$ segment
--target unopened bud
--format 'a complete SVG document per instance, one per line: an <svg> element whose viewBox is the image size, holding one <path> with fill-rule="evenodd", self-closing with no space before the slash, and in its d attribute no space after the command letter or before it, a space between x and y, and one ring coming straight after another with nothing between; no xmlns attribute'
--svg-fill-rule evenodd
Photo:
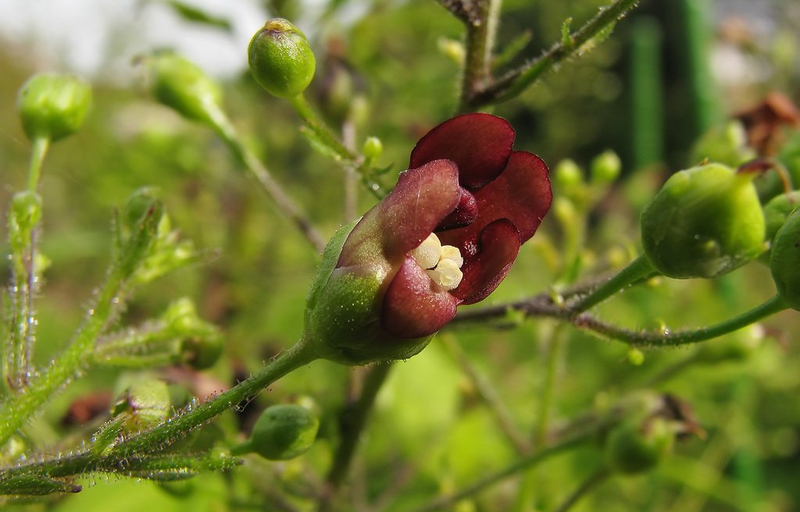
<svg viewBox="0 0 800 512"><path fill-rule="evenodd" d="M599 155L592 160L590 168L591 177L591 181L596 184L609 184L616 180L621 171L621 161L619 157L614 151L608 150Z"/></svg>
<svg viewBox="0 0 800 512"><path fill-rule="evenodd" d="M275 405L266 409L259 418L253 429L250 439L232 451L234 455L254 452L267 459L274 460L287 460L301 455L311 447L316 437L319 425L319 420L310 410L299 405Z"/></svg>
<svg viewBox="0 0 800 512"><path fill-rule="evenodd" d="M218 83L211 78L198 66L186 59L172 52L158 52L146 58L150 72L152 91L159 102L173 109L187 119L200 122L213 127L219 123L222 110L222 90Z"/></svg>
<svg viewBox="0 0 800 512"><path fill-rule="evenodd" d="M136 383L129 387L113 408L112 415L119 416L123 414L127 416L123 425L123 431L134 432L152 427L164 421L169 417L171 410L171 401L168 386L161 380L144 380Z"/></svg>
<svg viewBox="0 0 800 512"><path fill-rule="evenodd" d="M38 74L29 79L19 91L17 106L24 130L29 139L45 138L54 141L75 133L83 124L91 105L91 88L87 81L74 76L51 74Z"/></svg>
<svg viewBox="0 0 800 512"><path fill-rule="evenodd" d="M268 21L252 38L248 48L248 63L255 80L270 93L281 98L290 99L299 95L308 87L315 73L315 57L304 34L291 23L283 18L276 18Z"/></svg>

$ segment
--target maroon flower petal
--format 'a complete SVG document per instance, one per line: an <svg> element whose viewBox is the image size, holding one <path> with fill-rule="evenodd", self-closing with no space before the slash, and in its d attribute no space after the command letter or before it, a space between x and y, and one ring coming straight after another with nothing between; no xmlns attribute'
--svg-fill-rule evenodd
<svg viewBox="0 0 800 512"><path fill-rule="evenodd" d="M461 187L461 196L458 205L454 211L444 219L440 223L436 228L436 231L461 227L470 224L477 218L478 210L477 202L475 198L470 192Z"/></svg>
<svg viewBox="0 0 800 512"><path fill-rule="evenodd" d="M509 219L519 232L520 244L532 237L550 207L552 200L552 193L546 165L540 158L530 152L513 152L505 169L499 177L484 187L473 192L477 202L478 215L473 223L465 227L436 233L444 243L458 247L466 258L475 254L478 237L487 225L499 219Z"/></svg>
<svg viewBox="0 0 800 512"><path fill-rule="evenodd" d="M482 300L494 291L507 274L516 258L521 244L519 233L512 223L504 218L489 224L481 233L474 256L465 260L462 270L464 277L459 287L450 292L464 304L472 304Z"/></svg>
<svg viewBox="0 0 800 512"><path fill-rule="evenodd" d="M444 122L431 130L419 141L412 152L409 167L413 169L436 159L448 159L454 161L459 169L461 186L471 190L480 187L492 181L502 172L511 153L515 135L514 130L506 120L489 114L474 113L459 116Z"/></svg>
<svg viewBox="0 0 800 512"><path fill-rule="evenodd" d="M446 160L435 160L420 167L403 172L391 193L365 214L348 237L336 267L373 263L382 259L387 260L392 266L400 264L406 253L416 247L431 234L437 225L456 208L460 200L462 190L458 184L458 170L453 162Z"/></svg>
<svg viewBox="0 0 800 512"><path fill-rule="evenodd" d="M450 294L437 286L411 256L407 256L402 266L390 284L385 295L382 312L382 323L385 330L393 335L405 338L416 338L430 335L438 331L455 316L458 300Z"/></svg>

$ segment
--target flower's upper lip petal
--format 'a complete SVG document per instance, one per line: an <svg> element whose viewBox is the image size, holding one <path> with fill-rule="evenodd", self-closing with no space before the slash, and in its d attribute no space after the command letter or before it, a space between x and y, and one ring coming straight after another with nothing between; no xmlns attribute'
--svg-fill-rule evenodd
<svg viewBox="0 0 800 512"><path fill-rule="evenodd" d="M478 237L487 225L499 219L509 219L519 232L520 243L523 243L532 237L550 207L552 200L552 192L546 165L539 157L531 153L519 151L513 152L503 173L496 179L484 187L473 192L477 202L478 217L468 226L437 233L443 242L460 248L467 258L474 254Z"/></svg>
<svg viewBox="0 0 800 512"><path fill-rule="evenodd" d="M381 320L384 329L391 334L405 338L419 338L435 333L452 320L455 315L458 301L454 296L438 287L411 256L407 256L403 264L391 282L384 297Z"/></svg>
<svg viewBox="0 0 800 512"><path fill-rule="evenodd" d="M471 190L481 187L495 179L502 171L511 153L515 135L514 130L505 119L485 113L475 113L458 116L446 121L431 130L419 141L412 152L409 167L414 168L436 159L450 159L459 167L459 179L462 186Z"/></svg>
<svg viewBox="0 0 800 512"><path fill-rule="evenodd" d="M512 223L506 219L500 219L489 224L482 231L479 238L477 252L474 256L466 260L462 269L464 276L460 286L451 292L462 304L472 304L482 300L494 291L507 274L516 258L521 244L519 233Z"/></svg>
<svg viewBox="0 0 800 512"><path fill-rule="evenodd" d="M344 245L337 267L364 264L368 265L383 260L393 267L401 263L406 253L416 247L429 236L440 222L456 208L461 196L458 180L458 169L454 163L448 160L435 160L420 167L408 170L401 174L397 184L388 196L366 213L353 230Z"/></svg>

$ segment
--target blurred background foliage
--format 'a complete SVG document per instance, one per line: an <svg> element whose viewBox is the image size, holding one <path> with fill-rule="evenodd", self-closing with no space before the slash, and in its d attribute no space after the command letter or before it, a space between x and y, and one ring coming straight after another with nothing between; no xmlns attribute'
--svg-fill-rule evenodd
<svg viewBox="0 0 800 512"><path fill-rule="evenodd" d="M210 253L206 262L145 287L133 300L123 321L130 324L158 315L174 297L193 297L202 315L225 331L225 358L203 375L174 367L151 372L199 395L230 386L290 344L301 331L303 300L317 261L209 130L190 124L151 99L140 81L107 80L101 73L94 82L95 104L86 128L54 148L45 166L41 192L45 200L43 251L53 262L39 307L39 363L47 361L73 332L110 256L110 215L140 185L159 186L176 227ZM642 387L673 393L690 403L707 435L680 444L658 469L644 476L612 478L576 506L576 510L707 511L790 511L800 506L800 366L797 312L787 312L768 320L764 326L709 343L717 346L756 336L758 349L702 354L706 347L633 353L628 347L543 320L512 321L514 329L453 329L445 333L496 389L518 429L532 439L544 409L550 416L545 428L555 429L587 410L608 405ZM637 213L670 171L688 167L692 143L702 134L776 89L797 101L800 90L800 10L792 1L647 0L604 42L583 57L565 63L519 97L490 109L517 128L516 148L534 151L552 166L568 156L582 166L608 147L622 156L623 175L588 217L587 243L581 257L583 278L621 266L638 246ZM314 17L302 1L274 0L263 3L267 13L302 20L319 58L312 96L334 126L353 123L359 144L367 134L381 137L385 151L379 163L392 166L384 181L392 185L420 134L453 114L457 101L462 25L432 0L333 0L315 3ZM443 490L457 489L519 457L451 350L440 338L420 355L398 365L381 394L352 476L350 507L354 510L412 510ZM283 379L244 410L229 412L200 442L212 442L215 433L243 437L263 406L312 397L323 421L318 441L306 456L279 464L248 457L246 466L224 475L204 475L179 486L88 477L83 493L30 506L42 510L281 510L280 502L307 509L311 491L323 479L338 439L337 416L350 395L348 374L362 371L319 361ZM344 221L342 173L335 163L310 148L289 105L265 94L245 72L225 81L226 106L238 129L328 236ZM715 281L652 280L599 308L602 317L634 328L669 328L709 324L756 305L775 292L766 266L756 263ZM602 463L601 452L596 445L557 458L529 474L494 487L456 506L456 511L551 510ZM607 2L600 0L505 0L497 47L522 46L520 53L497 63L501 70L537 55L560 37L561 25L570 16L576 28ZM0 205L24 185L29 151L14 111L16 91L29 75L42 70L25 46L10 42L0 45ZM92 428L65 419L74 400L99 392L118 393L130 372L94 371L62 392L45 415L27 427L27 442L44 451L62 450ZM547 288L564 270L559 254L564 232L551 215L490 303L526 297ZM182 23L226 33L225 15L206 18L173 2L151 2L183 19ZM107 61L128 61L132 56L124 43L108 48ZM549 364L553 366L552 397L544 407ZM362 190L358 211L364 211L374 199ZM652 379L674 369L674 377ZM264 21L252 20L253 32Z"/></svg>

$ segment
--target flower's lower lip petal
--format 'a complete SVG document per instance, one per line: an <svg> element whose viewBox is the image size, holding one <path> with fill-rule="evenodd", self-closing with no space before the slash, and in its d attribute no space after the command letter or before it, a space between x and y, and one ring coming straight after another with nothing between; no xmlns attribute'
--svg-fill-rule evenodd
<svg viewBox="0 0 800 512"><path fill-rule="evenodd" d="M460 286L451 292L455 297L461 300L463 304L472 304L482 300L494 291L507 274L516 258L521 244L519 232L509 220L501 219L491 223L482 231L480 235L476 254L466 260L462 269L464 276Z"/></svg>
<svg viewBox="0 0 800 512"><path fill-rule="evenodd" d="M455 316L458 300L446 291L434 289L435 285L425 272L409 255L389 286L384 299L382 313L382 323L385 330L390 334L404 338L417 338L430 335L438 331Z"/></svg>
<svg viewBox="0 0 800 512"><path fill-rule="evenodd" d="M499 117L482 113L474 113L459 116L444 122L431 130L419 141L412 152L409 167L414 168L437 159L448 159L454 161L459 168L459 179L462 186L469 189L478 188L495 179L502 171L511 153L516 133L507 121Z"/></svg>

